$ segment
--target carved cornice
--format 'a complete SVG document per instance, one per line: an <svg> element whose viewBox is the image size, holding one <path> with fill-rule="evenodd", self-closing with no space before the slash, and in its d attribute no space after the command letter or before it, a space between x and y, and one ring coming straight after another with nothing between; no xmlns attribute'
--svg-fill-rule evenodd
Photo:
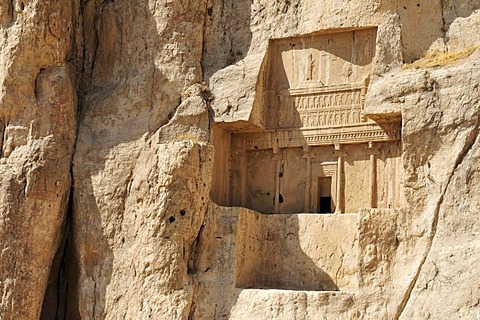
<svg viewBox="0 0 480 320"><path fill-rule="evenodd" d="M298 96L305 95L312 95L331 94L345 92L360 91L366 88L363 83L350 83L342 84L338 85L324 86L312 81L313 82L302 84L300 87L296 88L285 89L280 91L280 95Z"/></svg>
<svg viewBox="0 0 480 320"><path fill-rule="evenodd" d="M380 126L374 123L356 126L332 128L315 128L313 129L307 128L287 130L271 130L264 133L256 134L238 134L237 136L244 139L246 150L251 150L270 149L276 146L283 148L311 146L321 146L339 144L346 144L393 141L401 139L401 128L399 123L393 123Z"/></svg>

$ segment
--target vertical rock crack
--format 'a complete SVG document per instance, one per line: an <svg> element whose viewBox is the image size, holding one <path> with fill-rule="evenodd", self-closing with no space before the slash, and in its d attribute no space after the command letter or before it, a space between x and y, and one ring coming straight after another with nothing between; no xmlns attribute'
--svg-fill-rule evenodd
<svg viewBox="0 0 480 320"><path fill-rule="evenodd" d="M471 131L462 150L457 158L453 169L450 173L446 184L442 191L438 201L435 207L433 221L432 220L431 231L428 240L428 246L417 270L414 277L409 285L402 301L398 309L394 319L399 319L406 307L411 297L412 292L417 283L424 265L430 254L433 244L434 239L437 233L437 229L439 220L440 209L444 201L445 195L458 168L463 162L465 158L479 138L480 117L478 117L476 126Z"/></svg>

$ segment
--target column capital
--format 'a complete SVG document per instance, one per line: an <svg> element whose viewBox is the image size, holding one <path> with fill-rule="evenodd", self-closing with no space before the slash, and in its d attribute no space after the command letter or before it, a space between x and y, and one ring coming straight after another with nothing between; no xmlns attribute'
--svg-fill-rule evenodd
<svg viewBox="0 0 480 320"><path fill-rule="evenodd" d="M378 150L376 143L375 145L371 140L368 144L367 154L372 155L376 155L380 154L379 148Z"/></svg>
<svg viewBox="0 0 480 320"><path fill-rule="evenodd" d="M315 157L317 156L313 153L311 152L304 152L302 156L302 158L310 160L313 159L317 158Z"/></svg>
<svg viewBox="0 0 480 320"><path fill-rule="evenodd" d="M347 156L347 152L343 149L343 145L339 144L340 143L336 143L334 144L335 150L334 155L338 157L342 157Z"/></svg>
<svg viewBox="0 0 480 320"><path fill-rule="evenodd" d="M274 155L275 154L279 154L278 140L277 137L277 131L275 131L275 134L272 134L271 139L272 147Z"/></svg>

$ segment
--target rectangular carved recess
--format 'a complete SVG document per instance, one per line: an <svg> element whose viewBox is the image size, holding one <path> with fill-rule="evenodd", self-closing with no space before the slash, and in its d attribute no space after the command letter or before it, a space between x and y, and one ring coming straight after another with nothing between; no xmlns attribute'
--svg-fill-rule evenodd
<svg viewBox="0 0 480 320"><path fill-rule="evenodd" d="M231 135L230 186L230 205L246 207L264 213L334 213L357 212L361 207L384 208L400 207L403 200L401 193L402 168L401 157L401 122L394 120L380 124L362 115L375 53L377 28L363 28L272 40L269 45L264 82L263 102L266 130L256 133L236 132ZM321 181L330 181L331 190L319 192Z"/></svg>
<svg viewBox="0 0 480 320"><path fill-rule="evenodd" d="M228 171L229 185L228 191L229 205L248 208L256 211L242 209L237 225L235 283L238 288L276 289L355 292L358 288L358 258L357 213L360 208L399 208L402 204L401 182L403 173L400 123L394 121L380 124L363 116L364 104L375 54L376 27L310 35L271 41L268 52L265 75L263 80L263 109L261 113L265 115L266 131L253 133L238 131L230 135Z"/></svg>
<svg viewBox="0 0 480 320"><path fill-rule="evenodd" d="M343 215L308 215L304 214L284 215L266 215L242 210L239 215L236 242L236 260L235 285L239 288L274 289L316 291L339 291L354 292L358 290L358 239L354 231L357 223L357 216L349 214Z"/></svg>

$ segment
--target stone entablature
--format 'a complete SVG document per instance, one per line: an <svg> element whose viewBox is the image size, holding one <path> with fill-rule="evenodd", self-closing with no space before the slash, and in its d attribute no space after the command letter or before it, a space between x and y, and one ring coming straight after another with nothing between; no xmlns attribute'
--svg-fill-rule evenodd
<svg viewBox="0 0 480 320"><path fill-rule="evenodd" d="M353 125L348 127L332 128L317 128L313 129L305 128L289 130L272 130L262 133L235 134L235 139L239 139L244 141L246 150L258 150L267 149L286 148L310 146L322 146L340 144L346 144L376 142L382 142L399 140L401 137L401 127L400 123L392 123L386 124L381 127L373 122L360 125Z"/></svg>

